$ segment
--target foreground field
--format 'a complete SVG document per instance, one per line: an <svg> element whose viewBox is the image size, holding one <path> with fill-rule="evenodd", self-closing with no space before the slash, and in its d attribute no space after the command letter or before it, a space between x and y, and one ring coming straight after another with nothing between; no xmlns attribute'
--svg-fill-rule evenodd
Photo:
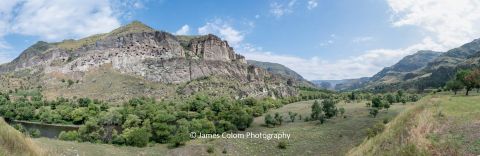
<svg viewBox="0 0 480 156"><path fill-rule="evenodd" d="M310 116L312 101L306 101L289 104L279 109L268 111L269 115L277 112L281 113L284 117L285 122L280 126L269 128L263 126L264 120L263 116L255 118L252 125L245 133L249 132L258 133L286 133L291 135L289 140L284 140L287 144L286 149L279 149L277 146L280 140L250 139L196 139L187 143L187 145L179 148L170 149L165 145L157 144L150 147L142 148L86 143L68 142L43 138L34 140L47 150L66 155L125 155L208 155L212 154L217 155L322 155L343 155L350 149L361 143L366 138L366 129L378 122L382 121L386 118L391 119L411 104L404 105L395 103L389 111L383 112L376 118L369 117L367 109L364 102L341 104L337 107L345 107L347 118L338 117L329 121L325 124L321 125L317 121L307 122L298 119L294 122L287 120L289 111L298 113L303 117Z"/></svg>
<svg viewBox="0 0 480 156"><path fill-rule="evenodd" d="M480 96L455 96L443 94L428 96L417 103L414 107L410 108L401 114L394 120L388 124L384 132L354 148L347 154L360 156L367 155L480 155L480 132L477 131L480 127Z"/></svg>
<svg viewBox="0 0 480 156"><path fill-rule="evenodd" d="M27 155L32 156L43 155L44 151L34 143L33 142L33 141L26 137L21 133L10 126L2 119L4 118L0 118L0 156L21 155Z"/></svg>

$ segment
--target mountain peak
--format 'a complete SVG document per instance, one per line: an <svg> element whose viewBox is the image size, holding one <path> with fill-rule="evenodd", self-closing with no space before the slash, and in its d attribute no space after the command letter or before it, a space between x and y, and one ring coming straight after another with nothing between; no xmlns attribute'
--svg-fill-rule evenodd
<svg viewBox="0 0 480 156"><path fill-rule="evenodd" d="M139 21L135 20L128 24L120 27L116 29L109 33L111 35L121 35L130 33L143 32L152 32L156 30Z"/></svg>

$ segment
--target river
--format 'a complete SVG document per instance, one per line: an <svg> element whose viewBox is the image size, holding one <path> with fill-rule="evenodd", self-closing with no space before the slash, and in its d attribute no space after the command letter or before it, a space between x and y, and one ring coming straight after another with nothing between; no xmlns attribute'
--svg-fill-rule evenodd
<svg viewBox="0 0 480 156"><path fill-rule="evenodd" d="M21 124L24 128L28 130L33 129L38 129L40 132L40 137L55 138L57 138L59 134L63 131L75 131L79 129L79 126L73 125L59 125L47 124L32 122L17 121L11 120L6 120L7 123L13 126L15 124Z"/></svg>

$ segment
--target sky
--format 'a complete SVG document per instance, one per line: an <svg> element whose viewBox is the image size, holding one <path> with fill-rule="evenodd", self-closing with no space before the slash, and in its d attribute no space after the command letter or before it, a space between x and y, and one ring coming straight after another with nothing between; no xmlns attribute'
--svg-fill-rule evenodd
<svg viewBox="0 0 480 156"><path fill-rule="evenodd" d="M480 0L244 0L240 1L210 0L45 0L0 0L0 63L5 63L14 59L24 50L38 41L57 42L66 39L78 39L98 33L105 33L135 20L140 21L156 29L180 35L193 35L214 34L229 42L236 52L242 54L248 59L279 63L291 68L309 80L345 79L371 76L385 67L392 65L405 56L420 50L431 50L443 52L469 42L480 37Z"/></svg>

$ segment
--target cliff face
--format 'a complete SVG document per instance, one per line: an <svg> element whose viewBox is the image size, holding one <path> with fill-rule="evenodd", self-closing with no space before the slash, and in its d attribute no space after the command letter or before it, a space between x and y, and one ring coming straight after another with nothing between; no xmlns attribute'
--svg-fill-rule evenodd
<svg viewBox="0 0 480 156"><path fill-rule="evenodd" d="M169 84L179 84L205 77L216 76L232 79L242 85L254 84L263 86L263 88L283 88L277 86L286 86L286 90L266 91L267 92L283 93L275 96L290 96L295 94L295 89L286 85L286 78L276 77L264 70L247 64L244 57L235 53L228 43L213 35L195 36L175 36L166 32L156 31L138 22L135 22L129 25L119 28L107 34L101 34L78 40L68 40L56 43L39 42L26 50L14 61L0 66L0 74L25 70L41 71L47 77L53 75L65 75L75 80L87 81L84 75L108 65L116 72L141 78L151 82Z"/></svg>

